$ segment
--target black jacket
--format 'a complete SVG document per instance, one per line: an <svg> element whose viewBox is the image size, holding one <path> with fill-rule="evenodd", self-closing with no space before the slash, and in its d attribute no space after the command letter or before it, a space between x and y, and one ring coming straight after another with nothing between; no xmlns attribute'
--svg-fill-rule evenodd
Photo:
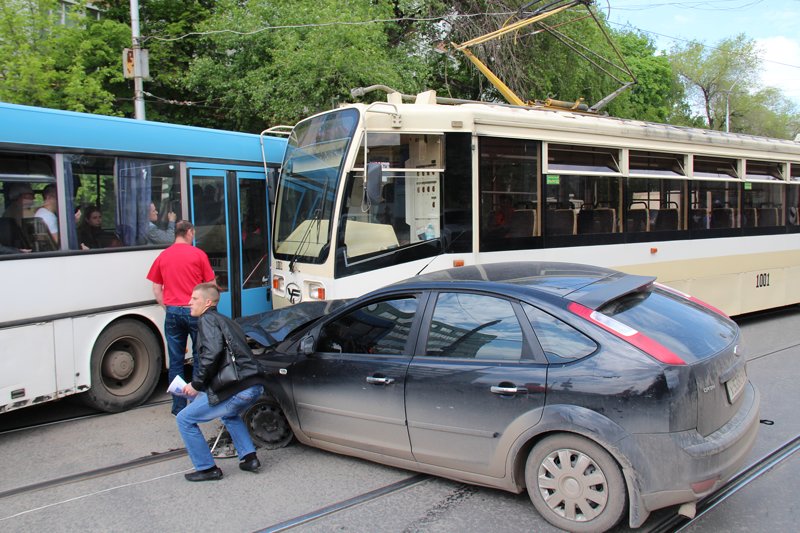
<svg viewBox="0 0 800 533"><path fill-rule="evenodd" d="M197 391L206 391L210 405L215 405L245 389L263 382L259 373L257 364L249 347L244 333L236 323L218 312L216 307L211 307L200 316L198 320L197 351L198 355L198 368L194 370L192 385ZM225 361L225 338L227 338L236 356L235 363L239 378L238 382L218 388L213 385L214 380Z"/></svg>

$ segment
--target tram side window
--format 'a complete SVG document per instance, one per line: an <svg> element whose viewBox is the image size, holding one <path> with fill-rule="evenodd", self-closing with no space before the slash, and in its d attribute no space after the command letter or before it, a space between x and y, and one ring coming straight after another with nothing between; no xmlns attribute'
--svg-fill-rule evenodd
<svg viewBox="0 0 800 533"><path fill-rule="evenodd" d="M631 177L626 182L625 210L623 230L629 232L676 231L684 228L681 215L683 211L687 156L686 154L630 150L629 155L629 172Z"/></svg>
<svg viewBox="0 0 800 533"><path fill-rule="evenodd" d="M0 153L0 205L2 212L0 219L0 254L21 254L35 252L52 251L58 249L59 231L57 224L57 204L53 198L55 178L53 157L43 155L12 153Z"/></svg>
<svg viewBox="0 0 800 533"><path fill-rule="evenodd" d="M628 178L626 187L624 231L633 232L675 231L683 228L681 217L684 200L685 180L677 179L635 178Z"/></svg>
<svg viewBox="0 0 800 533"><path fill-rule="evenodd" d="M64 185L75 193L67 198L67 209L75 214L74 219L70 217L69 241L71 249L82 249L113 248L143 245L159 245L170 244L174 239L174 220L182 217L179 187L179 163L175 162L143 159L77 155L65 155Z"/></svg>
<svg viewBox="0 0 800 533"><path fill-rule="evenodd" d="M746 160L746 181L743 185L741 223L742 227L771 227L784 225L783 219L784 211L784 190L783 167L782 163Z"/></svg>
<svg viewBox="0 0 800 533"><path fill-rule="evenodd" d="M695 179L690 182L689 211L687 219L688 229L698 230L736 228L740 227L740 200L739 196L740 178L738 171L738 161L734 159L702 156L694 156L694 165L693 175Z"/></svg>
<svg viewBox="0 0 800 533"><path fill-rule="evenodd" d="M547 148L547 172L544 178L546 197L546 205L544 221L544 233L548 236L583 234L609 234L619 232L622 203L620 159L620 150L615 148L572 145L550 144Z"/></svg>
<svg viewBox="0 0 800 533"><path fill-rule="evenodd" d="M787 188L787 203L786 224L790 226L800 226L799 214L800 210L800 163L792 163L790 166L790 184Z"/></svg>
<svg viewBox="0 0 800 533"><path fill-rule="evenodd" d="M539 201L538 180L539 142L526 140L480 137L479 142L480 218L480 246L482 251L509 249L526 245L520 239L528 239L540 234L537 221L540 212Z"/></svg>

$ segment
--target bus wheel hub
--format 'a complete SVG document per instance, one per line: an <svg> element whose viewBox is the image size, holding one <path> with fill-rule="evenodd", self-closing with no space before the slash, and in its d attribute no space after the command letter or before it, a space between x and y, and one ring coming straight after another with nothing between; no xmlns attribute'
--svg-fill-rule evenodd
<svg viewBox="0 0 800 533"><path fill-rule="evenodd" d="M134 358L129 352L121 350L115 350L107 353L103 363L103 374L115 380L124 380L132 374L134 369Z"/></svg>

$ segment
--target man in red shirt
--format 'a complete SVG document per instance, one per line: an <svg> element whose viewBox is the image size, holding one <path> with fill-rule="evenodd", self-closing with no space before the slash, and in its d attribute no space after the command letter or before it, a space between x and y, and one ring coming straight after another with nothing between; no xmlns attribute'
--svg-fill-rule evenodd
<svg viewBox="0 0 800 533"><path fill-rule="evenodd" d="M175 242L160 253L149 270L147 277L153 284L153 292L158 303L165 308L166 313L164 329L167 342L169 361L169 382L171 383L175 376L183 374L187 339L191 335L193 348L193 364L197 367L196 343L197 339L197 318L191 316L189 304L194 287L200 283L214 281L215 276L206 253L193 245L195 229L191 222L182 219L175 225ZM186 398L173 395L172 414L177 415L186 405Z"/></svg>

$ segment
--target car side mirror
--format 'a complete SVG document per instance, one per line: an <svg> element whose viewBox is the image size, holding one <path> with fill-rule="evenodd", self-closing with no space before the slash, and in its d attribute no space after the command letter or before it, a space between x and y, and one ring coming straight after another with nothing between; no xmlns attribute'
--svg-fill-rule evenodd
<svg viewBox="0 0 800 533"><path fill-rule="evenodd" d="M314 338L310 335L301 339L300 344L300 352L305 355L308 356L314 353Z"/></svg>
<svg viewBox="0 0 800 533"><path fill-rule="evenodd" d="M365 186L368 200L372 204L376 204L382 201L381 195L382 181L382 167L381 163L368 163L366 173L366 179Z"/></svg>

